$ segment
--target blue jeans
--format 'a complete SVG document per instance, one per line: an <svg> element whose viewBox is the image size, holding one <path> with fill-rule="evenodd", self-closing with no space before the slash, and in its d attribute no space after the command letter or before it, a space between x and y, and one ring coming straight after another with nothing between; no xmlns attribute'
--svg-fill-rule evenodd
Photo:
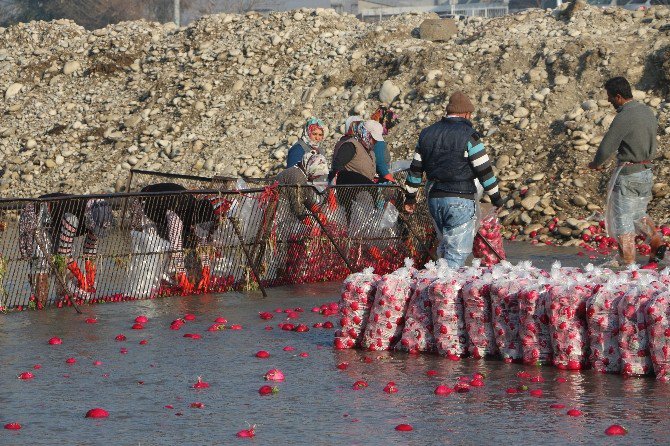
<svg viewBox="0 0 670 446"><path fill-rule="evenodd" d="M647 207L652 197L653 174L651 168L637 173L626 175L619 174L617 178L612 192L611 203L613 214L613 231L616 235L629 234L635 233L640 220L647 215Z"/></svg>
<svg viewBox="0 0 670 446"><path fill-rule="evenodd" d="M428 205L430 213L433 218L438 230L443 236L438 247L438 255L446 260L448 265L452 268L458 268L464 265L467 258L472 252L473 242L476 230L476 205L474 200L455 197L442 197L428 199Z"/></svg>

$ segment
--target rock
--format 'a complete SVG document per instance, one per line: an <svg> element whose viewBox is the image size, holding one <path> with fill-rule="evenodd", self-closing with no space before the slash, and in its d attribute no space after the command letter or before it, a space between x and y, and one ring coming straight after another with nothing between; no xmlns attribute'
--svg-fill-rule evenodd
<svg viewBox="0 0 670 446"><path fill-rule="evenodd" d="M267 135L263 140L263 144L267 145L268 146L274 146L278 144L279 140L279 139L277 136L273 135Z"/></svg>
<svg viewBox="0 0 670 446"><path fill-rule="evenodd" d="M575 195L572 200L573 203L577 206L583 207L587 205L588 203L588 201L583 196L579 195Z"/></svg>
<svg viewBox="0 0 670 446"><path fill-rule="evenodd" d="M536 195L532 195L525 197L521 202L521 206L525 209L529 211L535 208L536 204L540 201L540 197Z"/></svg>
<svg viewBox="0 0 670 446"><path fill-rule="evenodd" d="M437 42L450 40L452 36L458 33L458 26L454 20L446 18L448 19L427 19L422 22L419 27L419 34L422 39Z"/></svg>
<svg viewBox="0 0 670 446"><path fill-rule="evenodd" d="M14 97L20 92L23 87L23 84L19 83L14 83L9 85L5 92L5 99L8 100Z"/></svg>
<svg viewBox="0 0 670 446"><path fill-rule="evenodd" d="M63 74L66 75L70 75L80 70L81 66L79 62L77 61L69 61L64 64L63 69Z"/></svg>
<svg viewBox="0 0 670 446"><path fill-rule="evenodd" d="M379 93L379 98L381 102L388 104L392 104L394 99L400 94L400 88L394 84L391 80L387 80L383 83Z"/></svg>
<svg viewBox="0 0 670 446"><path fill-rule="evenodd" d="M567 85L570 80L567 76L561 75L559 75L555 77L554 81L554 85L558 86Z"/></svg>
<svg viewBox="0 0 670 446"><path fill-rule="evenodd" d="M508 166L510 163L510 157L507 155L502 155L498 157L498 159L495 165L497 169L501 170Z"/></svg>
<svg viewBox="0 0 670 446"><path fill-rule="evenodd" d="M518 107L513 111L513 116L516 118L524 118L528 116L530 112L527 108L523 107Z"/></svg>

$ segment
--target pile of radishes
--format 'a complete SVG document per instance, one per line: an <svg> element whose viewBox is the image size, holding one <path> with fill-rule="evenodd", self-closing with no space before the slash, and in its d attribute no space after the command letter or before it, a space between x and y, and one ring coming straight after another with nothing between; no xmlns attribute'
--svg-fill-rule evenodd
<svg viewBox="0 0 670 446"><path fill-rule="evenodd" d="M628 375L645 375L654 373L662 380L669 380L670 350L670 271L641 271L634 268L619 272L588 266L583 269L562 267L558 262L548 271L533 268L529 261L513 265L505 261L491 267L483 267L477 259L472 266L453 270L443 261L431 262L422 270L415 269L407 258L405 267L379 277L371 269L350 276L344 283L340 305L341 329L336 335L335 346L339 349L360 347L367 350L399 350L411 353L437 353L455 361L467 356L475 358L498 357L506 361L530 364L549 363L561 369L578 370L591 367L600 372L621 373Z"/></svg>

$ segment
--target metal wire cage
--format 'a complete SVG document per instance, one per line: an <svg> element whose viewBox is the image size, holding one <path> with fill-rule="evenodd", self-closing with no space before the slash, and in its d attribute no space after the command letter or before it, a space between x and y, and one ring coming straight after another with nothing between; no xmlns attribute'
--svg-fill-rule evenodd
<svg viewBox="0 0 670 446"><path fill-rule="evenodd" d="M412 257L418 265L428 260L435 243L435 232L424 201L420 201L419 210L408 217L397 211L403 200L402 189L396 185L370 186L338 186L321 191L313 186L278 186L267 179L256 182L265 186L241 190L229 189L235 180L168 174L159 174L151 178L166 178L197 189L169 192L132 192L121 194L49 197L34 199L0 199L0 305L4 311L205 293L218 293L230 290L259 290L265 295L265 288L271 286L343 279L350 273L372 265L379 274L401 267L404 257ZM140 173L138 185L150 183L151 173Z"/></svg>

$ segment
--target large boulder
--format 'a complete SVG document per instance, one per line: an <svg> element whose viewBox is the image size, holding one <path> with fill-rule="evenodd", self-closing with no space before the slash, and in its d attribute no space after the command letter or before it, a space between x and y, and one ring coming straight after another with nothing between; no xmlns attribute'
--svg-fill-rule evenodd
<svg viewBox="0 0 670 446"><path fill-rule="evenodd" d="M438 41L447 41L458 32L458 27L455 21L451 19L426 19L420 24L419 31L421 39L437 42Z"/></svg>

